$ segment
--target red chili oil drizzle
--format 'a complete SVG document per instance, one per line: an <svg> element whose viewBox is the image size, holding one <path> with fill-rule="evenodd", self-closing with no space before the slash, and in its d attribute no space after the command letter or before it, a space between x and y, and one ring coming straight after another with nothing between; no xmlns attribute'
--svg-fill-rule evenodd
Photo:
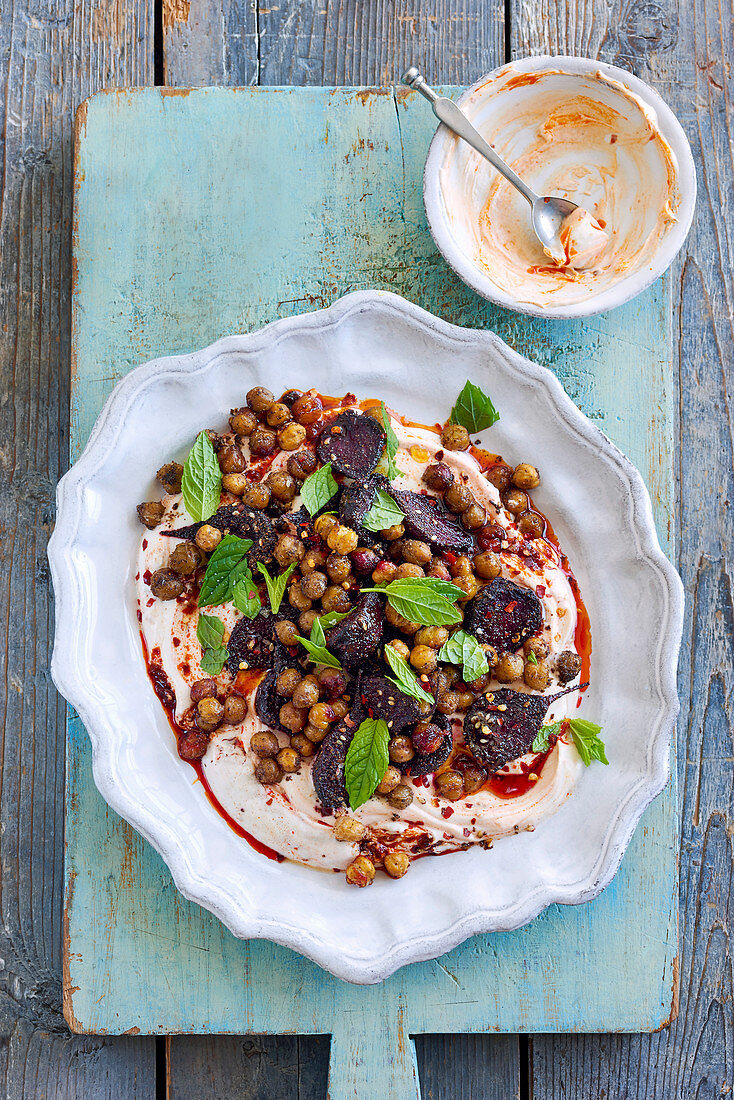
<svg viewBox="0 0 734 1100"><path fill-rule="evenodd" d="M539 778L543 768L550 755L550 749L546 752L535 756L530 763L522 763L520 773L505 775L491 775L484 787L499 798L508 799L520 797L533 789L538 781L529 777L532 773Z"/></svg>
<svg viewBox="0 0 734 1100"><path fill-rule="evenodd" d="M175 695L162 665L151 659L144 635L140 632L143 654L147 672L155 693L162 705L171 728L178 743L178 738L185 732L175 719ZM258 840L245 830L231 817L221 804L212 790L206 778L201 761L183 761L192 767L201 783L209 802L235 833L249 844L254 850L272 860L283 863L284 857ZM160 657L159 647L154 647L151 655Z"/></svg>

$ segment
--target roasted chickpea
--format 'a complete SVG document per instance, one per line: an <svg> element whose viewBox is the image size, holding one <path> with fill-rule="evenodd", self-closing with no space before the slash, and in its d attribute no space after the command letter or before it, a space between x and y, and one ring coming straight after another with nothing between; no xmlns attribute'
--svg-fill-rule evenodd
<svg viewBox="0 0 734 1100"><path fill-rule="evenodd" d="M535 663L529 660L525 664L523 678L527 686L536 691L544 691L549 682L549 672L547 664L543 661L535 661Z"/></svg>
<svg viewBox="0 0 734 1100"><path fill-rule="evenodd" d="M300 671L295 668L286 668L277 675L275 687L278 694L286 698L291 698L296 689L300 683L302 678Z"/></svg>
<svg viewBox="0 0 734 1100"><path fill-rule="evenodd" d="M317 600L321 598L326 590L328 583L327 577L324 573L317 571L312 571L303 576L300 582L300 587L304 595L311 600Z"/></svg>
<svg viewBox="0 0 734 1100"><path fill-rule="evenodd" d="M293 735L290 739L290 746L303 758L308 758L312 756L315 751L313 743L304 733L299 733Z"/></svg>
<svg viewBox="0 0 734 1100"><path fill-rule="evenodd" d="M270 489L272 497L284 503L287 503L293 500L297 491L297 485L295 479L289 474L281 469L270 473L265 480Z"/></svg>
<svg viewBox="0 0 734 1100"><path fill-rule="evenodd" d="M260 457L270 455L276 448L277 443L276 434L270 429L263 427L257 427L251 434L249 438L250 454L255 457Z"/></svg>
<svg viewBox="0 0 734 1100"><path fill-rule="evenodd" d="M545 659L549 653L549 647L547 642L543 639L539 637L534 637L527 640L524 644L524 652L528 657L532 652L539 661Z"/></svg>
<svg viewBox="0 0 734 1100"><path fill-rule="evenodd" d="M298 619L298 625L301 635L308 637L312 629L314 622L319 616L317 612L313 610L308 610L300 613Z"/></svg>
<svg viewBox="0 0 734 1100"><path fill-rule="evenodd" d="M283 772L275 759L270 758L266 758L258 761L255 767L254 772L255 776L261 784L266 785L276 784L282 780L283 776Z"/></svg>
<svg viewBox="0 0 734 1100"><path fill-rule="evenodd" d="M367 856L359 855L355 859L346 869L346 879L348 883L363 888L369 885L373 882L375 875L375 865Z"/></svg>
<svg viewBox="0 0 734 1100"><path fill-rule="evenodd" d="M385 616L388 622L402 632L411 635L416 633L420 628L420 624L414 623L400 615L396 612L392 606L388 603L385 609Z"/></svg>
<svg viewBox="0 0 734 1100"><path fill-rule="evenodd" d="M290 419L291 416L289 407L283 403L276 402L266 411L266 421L269 427L274 428L279 428L285 425Z"/></svg>
<svg viewBox="0 0 734 1100"><path fill-rule="evenodd" d="M459 708L459 696L457 692L448 690L439 693L437 697L437 708L440 713L448 715L456 712Z"/></svg>
<svg viewBox="0 0 734 1100"><path fill-rule="evenodd" d="M469 487L460 481L455 481L449 488L444 495L444 501L446 505L452 512L459 513L463 512L476 503Z"/></svg>
<svg viewBox="0 0 734 1100"><path fill-rule="evenodd" d="M388 794L387 799L389 803L394 809L401 810L406 808L413 802L413 791L411 787L404 783L400 783Z"/></svg>
<svg viewBox="0 0 734 1100"><path fill-rule="evenodd" d="M232 410L229 419L229 423L233 432L242 437L249 436L257 425L257 418L253 411L245 406L241 408Z"/></svg>
<svg viewBox="0 0 734 1100"><path fill-rule="evenodd" d="M214 730L221 724L224 713L224 706L215 696L206 696L197 703L196 708L196 722L199 728L208 732Z"/></svg>
<svg viewBox="0 0 734 1100"><path fill-rule="evenodd" d="M474 693L468 690L456 691L457 699L457 703L456 710L460 712L468 709L476 699Z"/></svg>
<svg viewBox="0 0 734 1100"><path fill-rule="evenodd" d="M437 650L448 640L449 632L447 628L443 626L427 626L421 628L415 636L415 640L418 645L430 646L432 649Z"/></svg>
<svg viewBox="0 0 734 1100"><path fill-rule="evenodd" d="M288 600L290 605L300 612L309 611L312 606L312 600L305 596L299 584L292 584L288 590Z"/></svg>
<svg viewBox="0 0 734 1100"><path fill-rule="evenodd" d="M297 751L291 745L280 749L276 758L278 764L284 773L292 773L297 772L300 767L301 759Z"/></svg>
<svg viewBox="0 0 734 1100"><path fill-rule="evenodd" d="M411 739L407 736L399 735L392 738L389 743L388 750L390 760L394 763L406 763L413 759L415 752Z"/></svg>
<svg viewBox="0 0 734 1100"><path fill-rule="evenodd" d="M457 577L461 575L471 575L473 572L473 563L471 558L466 555L459 555L450 566L450 570L452 577Z"/></svg>
<svg viewBox="0 0 734 1100"><path fill-rule="evenodd" d="M480 789L487 780L487 773L480 767L475 765L471 765L463 770L463 783L465 795L469 795L474 793Z"/></svg>
<svg viewBox="0 0 734 1100"><path fill-rule="evenodd" d="M453 451L462 451L467 449L470 444L470 437L466 428L461 425L448 423L444 428L441 434L441 442L446 449Z"/></svg>
<svg viewBox="0 0 734 1100"><path fill-rule="evenodd" d="M186 731L179 737L177 746L179 756L183 759L189 761L197 760L204 756L208 745L208 734L200 729L193 728Z"/></svg>
<svg viewBox="0 0 734 1100"><path fill-rule="evenodd" d="M384 425L381 404L375 404L377 405L372 405L365 409L364 414L368 417L377 421L382 425Z"/></svg>
<svg viewBox="0 0 734 1100"><path fill-rule="evenodd" d="M507 652L501 655L495 670L495 676L498 681L502 683L510 683L521 678L524 670L524 663L522 657L518 655Z"/></svg>
<svg viewBox="0 0 734 1100"><path fill-rule="evenodd" d="M293 733L301 732L306 724L306 715L304 711L298 708L292 703L286 703L280 708L279 715L279 722L286 729Z"/></svg>
<svg viewBox="0 0 734 1100"><path fill-rule="evenodd" d="M339 841L353 843L358 843L362 840L366 833L366 826L360 821L345 814L341 814L337 818L333 827L333 834L335 839Z"/></svg>
<svg viewBox="0 0 734 1100"><path fill-rule="evenodd" d="M396 568L395 564L389 561L381 561L375 568L372 573L372 580L377 585L381 585L386 584L393 580L396 572Z"/></svg>
<svg viewBox="0 0 734 1100"><path fill-rule="evenodd" d="M534 539L543 537L544 531L544 523L542 518L539 514L529 511L527 511L520 514L517 520L519 529L526 538Z"/></svg>
<svg viewBox="0 0 734 1100"><path fill-rule="evenodd" d="M338 521L336 517L328 513L324 513L316 517L313 524L315 533L325 540L326 540L331 530L338 526Z"/></svg>
<svg viewBox="0 0 734 1100"><path fill-rule="evenodd" d="M491 551L484 551L474 557L473 563L476 574L482 579L491 580L499 576L501 572L501 561L497 554Z"/></svg>
<svg viewBox="0 0 734 1100"><path fill-rule="evenodd" d="M153 596L161 600L165 601L174 599L182 593L184 584L178 573L168 569L159 569L152 574L150 581L150 590Z"/></svg>
<svg viewBox="0 0 734 1100"><path fill-rule="evenodd" d="M189 575L195 572L203 562L203 554L199 547L194 543L187 541L181 541L174 548L169 558L168 567L177 573L184 575Z"/></svg>
<svg viewBox="0 0 734 1100"><path fill-rule="evenodd" d="M224 706L224 721L231 725L237 725L244 721L247 711L247 704L245 699L238 695L232 694L225 699Z"/></svg>
<svg viewBox="0 0 734 1100"><path fill-rule="evenodd" d="M165 463L156 473L156 478L168 494L175 494L181 492L181 484L184 468L180 463L174 462Z"/></svg>
<svg viewBox="0 0 734 1100"><path fill-rule="evenodd" d="M249 746L254 753L263 758L275 758L280 748L277 737L272 732L266 731L253 734L250 739Z"/></svg>
<svg viewBox="0 0 734 1100"><path fill-rule="evenodd" d="M336 585L331 585L326 590L322 598L321 603L323 611L327 612L332 611L340 613L347 613L351 608L351 602L346 592L340 587Z"/></svg>
<svg viewBox="0 0 734 1100"><path fill-rule="evenodd" d="M320 419L323 409L322 403L319 397L313 393L305 393L295 401L291 408L291 413L294 419L299 423L306 426L313 424Z"/></svg>
<svg viewBox="0 0 734 1100"><path fill-rule="evenodd" d="M338 523L328 531L326 540L328 547L333 551L341 555L345 555L356 549L359 540L356 531L347 526Z"/></svg>
<svg viewBox="0 0 734 1100"><path fill-rule="evenodd" d="M322 691L328 700L335 700L346 691L346 678L340 670L332 668L324 668L318 674L317 678Z"/></svg>
<svg viewBox="0 0 734 1100"><path fill-rule="evenodd" d="M427 575L439 579L450 580L451 575L448 566L439 558L434 555L427 569Z"/></svg>
<svg viewBox="0 0 734 1100"><path fill-rule="evenodd" d="M308 712L308 726L318 729L328 729L334 717L334 711L330 704L323 702L315 702L310 708Z"/></svg>
<svg viewBox="0 0 734 1100"><path fill-rule="evenodd" d="M479 590L480 585L476 578L471 574L462 574L453 579L453 583L464 591L465 595L462 599L469 599L476 595Z"/></svg>
<svg viewBox="0 0 734 1100"><path fill-rule="evenodd" d="M418 723L414 726L411 733L411 737L415 750L422 754L429 754L437 750L443 741L446 735L444 730L436 724L426 720Z"/></svg>
<svg viewBox="0 0 734 1100"><path fill-rule="evenodd" d="M306 430L302 425L291 422L286 424L277 431L277 441L278 445L282 450L291 452L295 451L302 445L306 438ZM303 480L302 477L297 480Z"/></svg>
<svg viewBox="0 0 734 1100"><path fill-rule="evenodd" d="M315 677L309 676L301 680L301 681L294 691L292 698L293 704L298 707L308 709L318 703L320 694L318 684ZM313 723L309 712L309 722Z"/></svg>
<svg viewBox="0 0 734 1100"><path fill-rule="evenodd" d="M515 469L512 475L512 484L519 489L527 491L536 488L540 483L540 476L536 467L527 463L520 463Z"/></svg>
<svg viewBox="0 0 734 1100"><path fill-rule="evenodd" d="M231 473L229 474L224 474L222 478L222 485L225 490L234 495L241 496L249 484L245 473Z"/></svg>
<svg viewBox="0 0 734 1100"><path fill-rule="evenodd" d="M263 510L269 505L271 498L271 492L269 487L262 483L249 483L242 492L242 501L248 507L258 511Z"/></svg>
<svg viewBox="0 0 734 1100"><path fill-rule="evenodd" d="M514 515L518 515L527 510L528 504L528 499L526 494L520 490L512 488L503 494L502 501L505 508Z"/></svg>
<svg viewBox="0 0 734 1100"><path fill-rule="evenodd" d="M218 546L221 541L222 535L221 531L209 524L205 524L196 531L195 541L198 547L206 553L211 553Z"/></svg>
<svg viewBox="0 0 734 1100"><path fill-rule="evenodd" d="M318 464L318 460L315 454L308 450L303 450L289 456L287 463L288 472L298 481L303 481L317 469Z"/></svg>
<svg viewBox="0 0 734 1100"><path fill-rule="evenodd" d="M425 576L425 572L422 567L416 564L408 562L404 562L397 567L394 579L418 579Z"/></svg>
<svg viewBox="0 0 734 1100"><path fill-rule="evenodd" d="M283 403L290 409L295 402L304 392L296 388L291 388L283 393L279 399Z"/></svg>
<svg viewBox="0 0 734 1100"><path fill-rule="evenodd" d="M437 663L436 650L426 645L418 644L411 649L410 658L410 664L417 670L427 673L432 672L436 667Z"/></svg>
<svg viewBox="0 0 734 1100"><path fill-rule="evenodd" d="M329 727L323 728L317 727L307 724L303 731L304 736L308 738L313 744L318 744L325 739Z"/></svg>
<svg viewBox="0 0 734 1100"><path fill-rule="evenodd" d="M430 546L424 541L412 539L406 539L402 542L401 549L402 557L405 562L424 566L431 560L432 554Z"/></svg>
<svg viewBox="0 0 734 1100"><path fill-rule="evenodd" d="M318 570L325 565L327 555L320 550L307 549L306 553L299 566L300 571L304 576L314 571Z"/></svg>
<svg viewBox="0 0 734 1100"><path fill-rule="evenodd" d="M408 853L403 851L394 850L387 853L383 860L384 871L392 878L397 879L402 878L407 872L410 866L410 857Z"/></svg>
<svg viewBox="0 0 734 1100"><path fill-rule="evenodd" d="M394 541L403 537L405 530L404 524L402 522L386 529L381 532L383 538L388 541Z"/></svg>
<svg viewBox="0 0 734 1100"><path fill-rule="evenodd" d="M444 492L452 483L454 479L454 475L447 464L439 462L429 465L424 472L422 476L423 482L431 489L437 492Z"/></svg>
<svg viewBox="0 0 734 1100"><path fill-rule="evenodd" d="M377 788L377 793L383 795L387 795L396 788L401 781L402 777L399 769L390 764L386 770Z"/></svg>
<svg viewBox="0 0 734 1100"><path fill-rule="evenodd" d="M394 639L387 643L388 646L401 656L404 660L408 660L410 656L410 649L402 640Z"/></svg>
<svg viewBox="0 0 734 1100"><path fill-rule="evenodd" d="M461 513L461 524L468 530L476 530L482 527L486 521L486 511L479 505L476 502Z"/></svg>
<svg viewBox="0 0 734 1100"><path fill-rule="evenodd" d="M288 620L279 620L275 626L275 631L278 638L281 643L286 646L293 646L297 644L298 631L294 623Z"/></svg>
<svg viewBox="0 0 734 1100"><path fill-rule="evenodd" d="M464 784L462 774L454 769L449 769L437 775L435 779L435 786L438 796L454 802L464 796Z"/></svg>
<svg viewBox="0 0 734 1100"><path fill-rule="evenodd" d="M477 532L476 539L481 550L497 550L507 538L507 533L504 527L497 523L492 522L487 524Z"/></svg>
<svg viewBox="0 0 734 1100"><path fill-rule="evenodd" d="M147 528L152 530L161 523L165 514L165 506L159 501L144 502L137 506L137 514L140 521Z"/></svg>
<svg viewBox="0 0 734 1100"><path fill-rule="evenodd" d="M499 491L500 495L507 491L511 487L513 471L511 467L504 463L498 463L490 468L485 475L486 479Z"/></svg>
<svg viewBox="0 0 734 1100"><path fill-rule="evenodd" d="M217 456L220 468L223 474L230 474L241 473L245 470L246 462L244 455L239 448L233 445L225 445L220 450Z"/></svg>
<svg viewBox="0 0 734 1100"><path fill-rule="evenodd" d="M274 558L283 569L294 562L298 562L302 560L305 554L305 545L301 540L294 536L287 534L282 534L278 539L273 554Z"/></svg>
<svg viewBox="0 0 734 1100"><path fill-rule="evenodd" d="M344 718L348 715L350 707L348 701L344 698L337 698L330 704L335 720L340 720Z"/></svg>
<svg viewBox="0 0 734 1100"><path fill-rule="evenodd" d="M380 559L377 553L369 548L359 546L349 554L354 571L361 576L366 576L371 573L376 568L379 563Z"/></svg>
<svg viewBox="0 0 734 1100"><path fill-rule="evenodd" d="M570 650L564 650L557 659L556 666L557 676L561 683L568 683L577 677L581 671L582 663L582 658L577 654Z"/></svg>
<svg viewBox="0 0 734 1100"><path fill-rule="evenodd" d="M274 402L274 396L266 387L255 387L247 393L246 397L247 405L257 414L264 413L271 407Z"/></svg>
<svg viewBox="0 0 734 1100"><path fill-rule="evenodd" d="M198 680L193 683L190 690L191 698L192 703L196 704L206 697L216 697L218 688L216 680L210 677Z"/></svg>
<svg viewBox="0 0 734 1100"><path fill-rule="evenodd" d="M495 647L488 643L484 643L481 648L484 650L490 669L496 668L499 660L499 656Z"/></svg>

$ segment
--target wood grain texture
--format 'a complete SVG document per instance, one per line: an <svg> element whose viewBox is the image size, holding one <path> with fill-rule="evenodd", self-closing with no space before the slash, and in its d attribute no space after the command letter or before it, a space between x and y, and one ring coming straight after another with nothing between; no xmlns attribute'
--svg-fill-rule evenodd
<svg viewBox="0 0 734 1100"><path fill-rule="evenodd" d="M0 4L0 556L0 620L3 624L0 799L0 1031L5 1037L0 1048L0 1095L10 1098L45 1096L143 1097L139 1074L147 1069L145 1090L154 1082L151 1041L99 1041L70 1037L61 1012L64 705L54 691L48 673L53 609L44 549L54 518L53 486L68 463L70 233L72 196L72 115L81 99L103 83L144 83L150 79L152 63L152 6L145 0L125 0L91 7L71 0L18 0Z"/></svg>
<svg viewBox="0 0 734 1100"><path fill-rule="evenodd" d="M699 175L698 209L687 247L675 267L674 305L679 321L677 332L679 563L687 594L687 618L680 667L679 771L681 826L679 1013L672 1026L653 1036L535 1037L532 1042L532 1095L538 1100L584 1100L591 1095L615 1100L630 1097L658 1100L729 1095L734 1084L734 1032L731 928L734 917L734 756L731 713L733 684L732 536L734 532L730 503L734 498L731 392L734 360L732 254L734 163L730 128L733 87L732 4L701 0L689 3L615 4L579 2L562 5L562 20L545 19L544 4L520 4L512 41L517 51L591 53L632 68L655 85L677 111L691 141Z"/></svg>
<svg viewBox="0 0 734 1100"><path fill-rule="evenodd" d="M218 1036L205 1038L173 1037L167 1041L169 1072L167 1100L240 1100L319 1100L326 1095L329 1057L329 1036L241 1036Z"/></svg>

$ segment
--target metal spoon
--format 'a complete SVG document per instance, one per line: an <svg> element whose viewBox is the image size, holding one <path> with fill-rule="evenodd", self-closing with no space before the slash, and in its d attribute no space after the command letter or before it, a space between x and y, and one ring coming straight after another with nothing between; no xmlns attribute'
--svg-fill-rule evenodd
<svg viewBox="0 0 734 1100"><path fill-rule="evenodd" d="M539 196L523 181L483 138L456 104L448 98L439 96L425 81L417 67L411 67L401 76L402 83L417 91L429 101L436 116L490 162L526 199L531 207L532 226L541 245L551 256L556 263L565 264L566 256L559 235L562 223L578 206L569 200L552 196Z"/></svg>

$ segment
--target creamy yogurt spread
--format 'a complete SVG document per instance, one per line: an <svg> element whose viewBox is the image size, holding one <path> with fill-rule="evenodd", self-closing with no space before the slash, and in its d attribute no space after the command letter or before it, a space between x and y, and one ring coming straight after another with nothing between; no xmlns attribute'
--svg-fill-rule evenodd
<svg viewBox="0 0 734 1100"><path fill-rule="evenodd" d="M520 73L510 64L477 89L464 108L478 130L537 194L560 196L576 203L589 213L573 219L565 232L566 263L556 264L545 253L533 232L526 200L475 152L458 138L448 141L440 173L440 186L452 233L468 260L491 278L498 288L527 304L561 306L582 302L612 287L633 272L651 265L661 240L676 221L680 202L677 161L660 130L655 110L624 85L600 72L581 76L554 70Z"/></svg>

